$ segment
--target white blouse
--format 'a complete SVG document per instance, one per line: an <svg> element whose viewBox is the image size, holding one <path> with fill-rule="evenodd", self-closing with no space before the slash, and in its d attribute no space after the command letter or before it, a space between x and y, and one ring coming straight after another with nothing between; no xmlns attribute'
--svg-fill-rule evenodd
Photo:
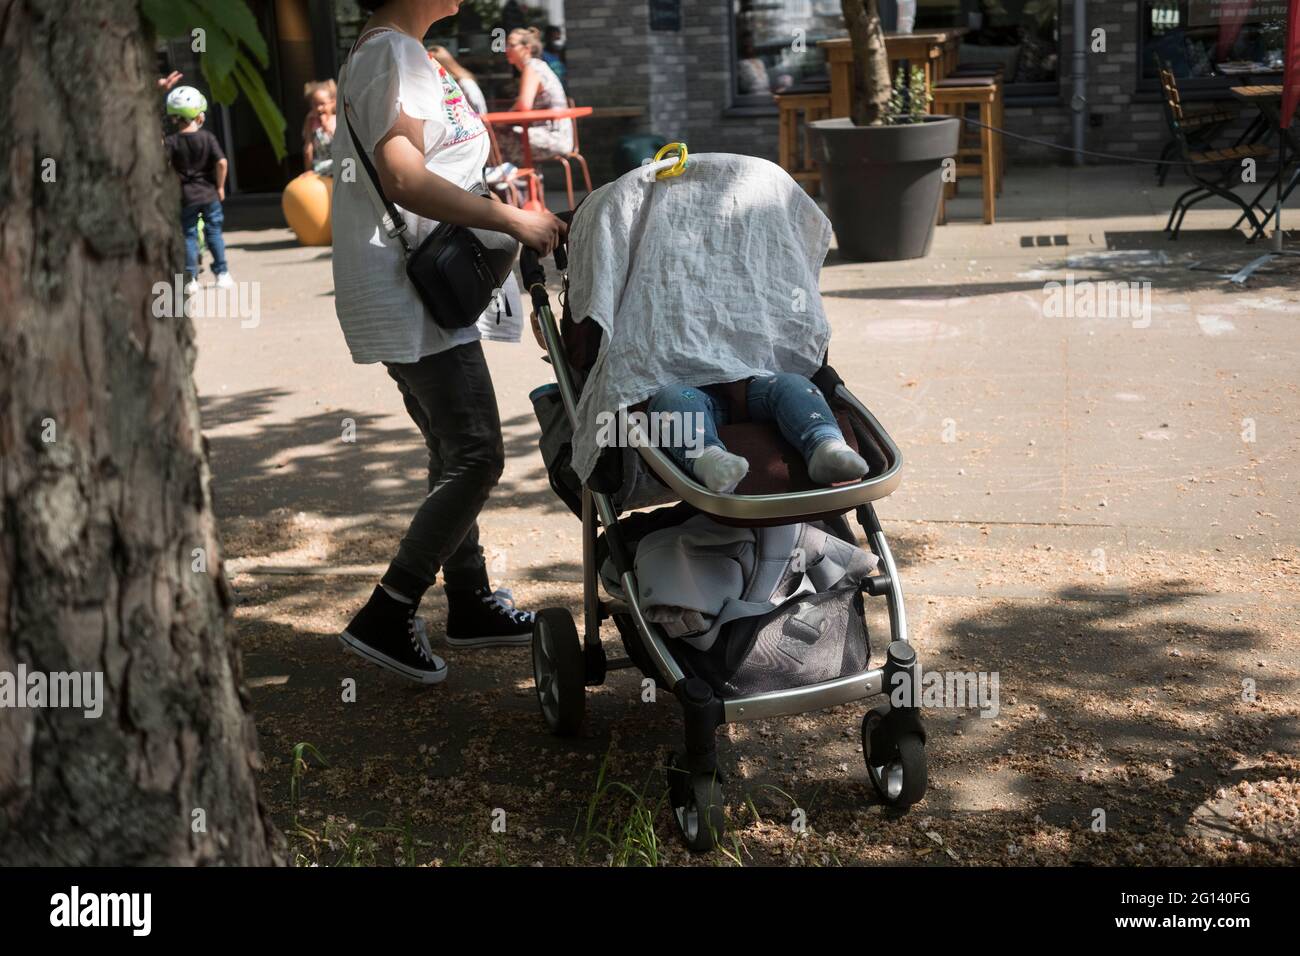
<svg viewBox="0 0 1300 956"><path fill-rule="evenodd" d="M399 241L386 237L366 185L367 172L356 156L348 125L353 125L361 144L373 162L374 145L392 128L400 111L423 122L425 167L463 189L480 182L490 147L485 127L454 80L414 38L392 29L365 36L342 70L337 129L333 144L334 172L332 220L335 309L355 363L409 363L479 338L477 327L446 331L432 321L405 273L405 255ZM439 224L399 207L407 225L407 238L414 248Z"/></svg>

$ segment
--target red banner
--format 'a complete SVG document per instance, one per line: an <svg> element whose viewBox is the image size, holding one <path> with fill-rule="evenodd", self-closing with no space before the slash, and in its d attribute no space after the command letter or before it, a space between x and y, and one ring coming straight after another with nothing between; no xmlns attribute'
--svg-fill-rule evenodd
<svg viewBox="0 0 1300 956"><path fill-rule="evenodd" d="M1287 24L1282 105L1282 124L1284 128L1290 125L1300 102L1300 0L1290 0Z"/></svg>

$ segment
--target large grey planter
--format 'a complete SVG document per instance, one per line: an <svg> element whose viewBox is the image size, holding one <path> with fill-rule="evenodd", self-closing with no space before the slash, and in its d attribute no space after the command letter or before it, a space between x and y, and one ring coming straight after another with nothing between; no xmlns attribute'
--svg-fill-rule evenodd
<svg viewBox="0 0 1300 956"><path fill-rule="evenodd" d="M923 257L929 252L943 186L942 161L957 154L961 122L953 116L929 116L922 123L889 126L859 127L846 118L817 121L807 125L813 154L821 172L821 183L841 256L854 261L890 261Z"/></svg>

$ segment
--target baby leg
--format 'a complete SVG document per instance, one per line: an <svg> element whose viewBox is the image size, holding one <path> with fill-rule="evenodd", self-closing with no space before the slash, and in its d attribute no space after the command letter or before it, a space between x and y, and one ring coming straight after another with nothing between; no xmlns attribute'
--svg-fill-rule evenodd
<svg viewBox="0 0 1300 956"><path fill-rule="evenodd" d="M657 392L648 403L652 431L657 440L666 435L677 437L678 441L660 441L659 446L687 473L715 492L730 494L747 473L749 464L744 458L728 453L717 435L716 426L719 409L712 397L700 389L671 384Z"/></svg>
<svg viewBox="0 0 1300 956"><path fill-rule="evenodd" d="M751 418L756 421L775 421L784 438L798 449L807 463L810 477L819 485L859 479L867 473L867 464L845 441L831 410L818 388L805 377L789 372L753 379L748 386L748 408Z"/></svg>

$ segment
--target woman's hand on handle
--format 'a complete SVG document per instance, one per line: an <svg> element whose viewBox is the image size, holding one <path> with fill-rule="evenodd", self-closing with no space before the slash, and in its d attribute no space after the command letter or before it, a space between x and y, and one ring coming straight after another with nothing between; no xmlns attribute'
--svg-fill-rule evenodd
<svg viewBox="0 0 1300 956"><path fill-rule="evenodd" d="M512 227L508 232L521 242L544 256L551 254L559 243L567 234L568 228L566 224L549 212L520 210L510 207L514 213Z"/></svg>

